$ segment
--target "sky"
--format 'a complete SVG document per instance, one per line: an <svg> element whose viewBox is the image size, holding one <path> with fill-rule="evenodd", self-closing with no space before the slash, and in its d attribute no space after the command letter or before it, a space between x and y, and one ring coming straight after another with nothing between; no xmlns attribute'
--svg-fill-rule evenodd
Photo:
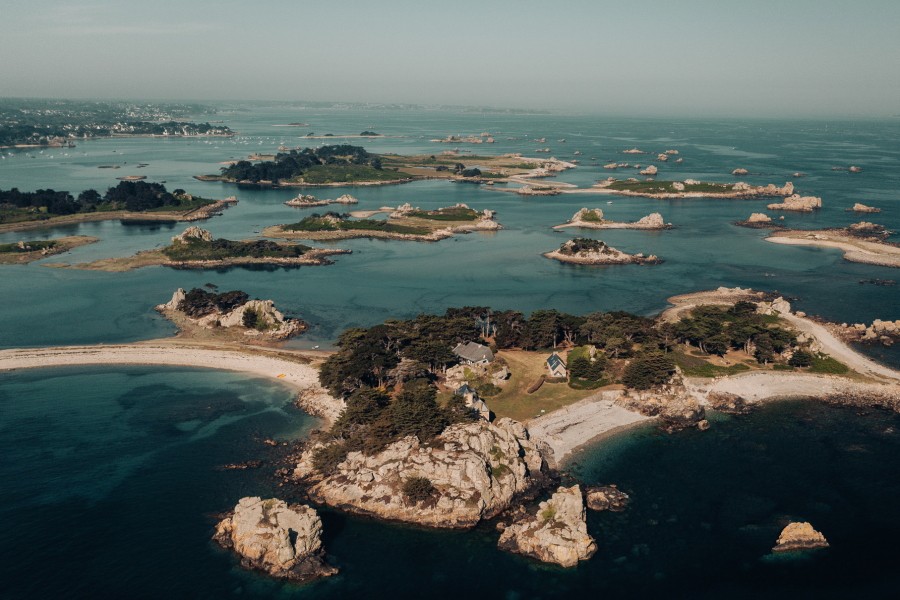
<svg viewBox="0 0 900 600"><path fill-rule="evenodd" d="M596 0L452 0L445 2L394 0L151 0L0 0L0 97L30 97L223 100L295 100L474 105L644 116L812 116L884 117L900 114L900 0L645 0L637 2Z"/></svg>

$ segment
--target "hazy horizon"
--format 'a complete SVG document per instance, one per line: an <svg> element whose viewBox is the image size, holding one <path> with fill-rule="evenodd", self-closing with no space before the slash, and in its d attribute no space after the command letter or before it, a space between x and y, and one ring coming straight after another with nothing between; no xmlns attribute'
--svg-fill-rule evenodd
<svg viewBox="0 0 900 600"><path fill-rule="evenodd" d="M862 4L834 0L754 3L690 1L678 3L646 2L638 6L574 1L552 5L530 1L485 4L464 0L440 8L402 0L374 4L352 1L335 4L273 1L265 4L202 0L183 4L164 0L151 7L131 1L66 2L50 0L39 5L0 1L0 32L7 43L7 60L0 62L1 95L8 97L228 101L290 101L479 106L638 116L787 117L888 117L900 114L900 3L876 0Z"/></svg>

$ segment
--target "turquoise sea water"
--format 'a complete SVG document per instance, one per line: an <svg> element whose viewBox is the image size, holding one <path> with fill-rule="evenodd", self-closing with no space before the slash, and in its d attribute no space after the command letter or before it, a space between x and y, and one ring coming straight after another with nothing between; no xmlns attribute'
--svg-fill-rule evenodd
<svg viewBox="0 0 900 600"><path fill-rule="evenodd" d="M578 457L572 475L588 483L618 483L635 498L626 514L590 514L589 527L601 547L596 557L569 573L497 551L495 531L435 532L324 512L327 549L341 576L299 589L246 573L208 541L216 514L247 494L291 496L271 481L273 453L260 439L301 437L314 422L290 406L290 391L268 382L201 370L92 368L0 373L0 515L0 597L325 597L444 597L549 598L585 594L702 596L885 595L895 584L897 523L890 508L900 499L900 474L896 468L898 417L804 403L772 405L749 416L719 419L710 431L663 436L649 429L608 440ZM343 328L469 303L527 311L547 307L580 313L609 308L655 314L670 295L725 285L782 291L802 310L842 322L899 317L900 287L860 284L860 279L900 279L896 269L846 263L837 252L763 243L764 233L730 225L765 207L767 200L656 200L599 196L523 198L466 185L435 181L395 186L314 190L319 197L353 193L363 209L408 202L429 209L458 202L499 211L500 233L467 235L433 244L357 240L333 244L355 250L331 266L286 270L176 271L157 267L115 274L46 268L40 264L0 267L0 347L132 341L170 335L175 329L150 309L178 288L214 283L222 289L242 289L308 321L312 329L292 345L328 347ZM284 106L254 106L217 115L241 135L231 140L98 139L68 150L4 151L0 166L0 188L103 189L121 175L138 174L208 197L238 196L241 203L202 225L218 236L240 239L311 212L283 206L297 191L246 189L192 180L194 174L215 172L220 161L302 143L297 134L379 132L403 137L364 141L369 150L432 154L449 148L428 139L490 130L498 144L461 147L484 153L523 152L550 145L554 156L570 160L578 149L582 166L559 177L585 187L609 174L599 166L612 160L645 160L619 153L633 145L655 153L676 147L685 163L660 165L660 178L733 181L732 168L748 168L750 183L784 183L797 170L808 175L794 181L801 193L822 196L826 207L814 215L785 214L786 225L800 227L844 226L861 218L843 210L858 201L884 210L864 218L900 229L900 122L679 121L349 110L303 111ZM582 206L601 207L611 219L632 220L657 210L677 228L666 232L612 231L594 235L625 251L657 253L667 262L653 267L592 268L558 264L539 256L574 234L551 231ZM165 243L183 226L129 226L105 222L0 236L0 242L79 233L100 237L103 241L42 262L80 262L129 254ZM761 561L787 518L812 520L834 547L805 561ZM269 462L260 470L220 471L215 466L261 456ZM878 347L865 351L889 364L900 365L900 351ZM272 126L293 121L310 122L308 130ZM865 168L859 175L830 169L852 164Z"/></svg>

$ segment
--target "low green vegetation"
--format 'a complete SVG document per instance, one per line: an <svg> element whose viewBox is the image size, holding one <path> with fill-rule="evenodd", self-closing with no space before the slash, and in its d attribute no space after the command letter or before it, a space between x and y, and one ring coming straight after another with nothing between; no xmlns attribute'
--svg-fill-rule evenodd
<svg viewBox="0 0 900 600"><path fill-rule="evenodd" d="M815 354L812 359L809 367L809 371L814 373L835 374L839 375L846 374L851 370L847 366L832 357L819 354Z"/></svg>
<svg viewBox="0 0 900 600"><path fill-rule="evenodd" d="M368 165L318 165L306 169L300 176L292 177L287 181L291 182L315 184L350 183L364 181L392 181L409 177L392 170L377 169Z"/></svg>
<svg viewBox="0 0 900 600"><path fill-rule="evenodd" d="M589 238L576 238L568 242L564 242L559 249L560 253L568 255L575 255L581 252L602 252L608 247L606 243L602 241Z"/></svg>
<svg viewBox="0 0 900 600"><path fill-rule="evenodd" d="M39 241L29 241L17 243L0 244L0 253L22 253L52 249L57 246L57 242L53 240L43 240Z"/></svg>
<svg viewBox="0 0 900 600"><path fill-rule="evenodd" d="M438 221L473 221L478 219L482 213L473 209L466 207L454 206L428 211L414 211L406 214L409 218L415 218Z"/></svg>
<svg viewBox="0 0 900 600"><path fill-rule="evenodd" d="M606 187L606 189L646 194L673 193L727 193L733 191L733 184L724 184L704 182L700 182L692 184L684 184L684 190L676 190L671 181L634 181L622 180L613 182Z"/></svg>
<svg viewBox="0 0 900 600"><path fill-rule="evenodd" d="M416 235L427 235L431 231L426 228L401 225L382 220L367 219L351 220L348 215L342 215L331 211L323 215L316 213L311 215L296 223L282 226L285 231L325 232L330 231L378 231L389 233Z"/></svg>
<svg viewBox="0 0 900 600"><path fill-rule="evenodd" d="M163 184L140 181L122 181L117 186L108 188L104 195L92 189L85 190L76 197L66 191L57 191L50 189L31 192L22 192L15 188L7 191L0 190L0 223L13 223L48 219L56 216L60 216L122 210L134 212L169 211L186 212L212 203L215 201L192 196L179 188L170 193Z"/></svg>
<svg viewBox="0 0 900 600"><path fill-rule="evenodd" d="M592 211L587 211L582 215L581 220L586 222L590 222L599 223L603 221L603 218L599 216L596 212Z"/></svg>
<svg viewBox="0 0 900 600"><path fill-rule="evenodd" d="M407 479L402 485L402 492L406 499L414 503L418 503L430 499L434 493L435 489L430 479L419 476L415 476Z"/></svg>
<svg viewBox="0 0 900 600"><path fill-rule="evenodd" d="M216 239L209 241L193 238L186 241L174 243L162 249L163 254L172 261L209 261L224 260L234 258L296 258L304 255L311 247L297 244L280 244L267 240L259 240L246 242L223 239Z"/></svg>

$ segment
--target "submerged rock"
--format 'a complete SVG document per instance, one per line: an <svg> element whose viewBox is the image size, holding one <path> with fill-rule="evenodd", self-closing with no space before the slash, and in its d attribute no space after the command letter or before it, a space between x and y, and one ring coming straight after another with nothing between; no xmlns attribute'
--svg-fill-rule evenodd
<svg viewBox="0 0 900 600"><path fill-rule="evenodd" d="M326 564L321 540L322 522L314 509L301 505L290 505L279 499L263 500L259 497L245 497L238 502L232 515L219 522L213 539L225 548L232 549L241 557L241 563L244 567L263 571L274 577L296 581L306 581L335 574L337 569Z"/></svg>
<svg viewBox="0 0 900 600"><path fill-rule="evenodd" d="M624 511L630 501L630 497L626 493L621 491L614 485L589 488L586 491L586 501L588 508L597 511L602 511L609 510L615 512L619 512Z"/></svg>
<svg viewBox="0 0 900 600"><path fill-rule="evenodd" d="M564 567L575 567L579 561L589 559L597 550L596 542L587 532L585 505L580 487L576 485L569 488L561 487L554 493L550 499L540 503L536 514L528 515L518 522L507 526L501 535L498 545L501 549L525 555L544 562L554 563Z"/></svg>
<svg viewBox="0 0 900 600"><path fill-rule="evenodd" d="M824 548L828 547L829 545L824 535L813 528L811 524L807 522L792 522L785 527L781 533L773 549L774 552L783 552Z"/></svg>

